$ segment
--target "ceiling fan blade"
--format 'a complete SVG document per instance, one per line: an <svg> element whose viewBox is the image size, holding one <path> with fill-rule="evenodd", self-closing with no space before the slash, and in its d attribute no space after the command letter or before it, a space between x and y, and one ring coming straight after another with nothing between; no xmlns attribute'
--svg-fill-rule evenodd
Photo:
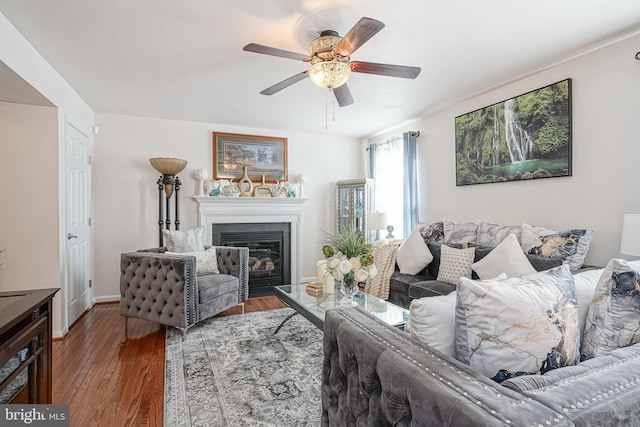
<svg viewBox="0 0 640 427"><path fill-rule="evenodd" d="M385 25L381 22L371 18L363 17L351 29L335 47L333 51L340 55L345 56L349 56L384 27Z"/></svg>
<svg viewBox="0 0 640 427"><path fill-rule="evenodd" d="M412 79L414 79L421 73L421 67L416 67L395 65L375 63L368 62L350 61L350 69L355 72L388 76Z"/></svg>
<svg viewBox="0 0 640 427"><path fill-rule="evenodd" d="M338 87L331 89L334 93L336 99L340 107L348 106L354 103L351 93L346 83Z"/></svg>
<svg viewBox="0 0 640 427"><path fill-rule="evenodd" d="M306 55L281 49L271 47L254 43L251 43L244 46L243 50L245 51L257 53L274 56L282 57L291 59L305 61L309 61L310 57Z"/></svg>
<svg viewBox="0 0 640 427"><path fill-rule="evenodd" d="M266 95L271 95L296 83L304 79L309 75L307 70L303 72L298 74L297 74L278 83L260 92L261 94Z"/></svg>

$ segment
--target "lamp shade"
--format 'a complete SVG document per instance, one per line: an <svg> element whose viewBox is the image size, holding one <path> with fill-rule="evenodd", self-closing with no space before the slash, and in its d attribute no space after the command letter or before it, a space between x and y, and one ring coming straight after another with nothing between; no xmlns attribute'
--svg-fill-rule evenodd
<svg viewBox="0 0 640 427"><path fill-rule="evenodd" d="M388 217L386 213L378 212L373 213L369 213L367 219L367 226L369 230L382 230L387 228L388 222Z"/></svg>
<svg viewBox="0 0 640 427"><path fill-rule="evenodd" d="M311 66L308 71L308 75L314 84L322 88L336 88L346 83L350 75L351 71L350 67L348 63L333 60L331 61L319 62Z"/></svg>
<svg viewBox="0 0 640 427"><path fill-rule="evenodd" d="M629 255L636 256L640 256L640 214L625 214L623 218L622 235L621 239L620 252Z"/></svg>
<svg viewBox="0 0 640 427"><path fill-rule="evenodd" d="M155 170L164 175L175 175L181 172L186 166L188 162L186 160L175 158L159 157L149 159L149 161Z"/></svg>

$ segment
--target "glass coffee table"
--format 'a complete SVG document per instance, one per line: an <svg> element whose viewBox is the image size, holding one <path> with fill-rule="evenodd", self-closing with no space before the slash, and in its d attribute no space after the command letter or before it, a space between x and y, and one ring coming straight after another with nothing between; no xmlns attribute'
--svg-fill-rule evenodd
<svg viewBox="0 0 640 427"><path fill-rule="evenodd" d="M283 320L274 333L275 335L295 315L300 314L321 330L324 326L324 317L326 311L340 306L343 296L337 288L333 294L324 293L319 296L314 296L307 293L307 284L293 284L289 285L274 286L274 293L282 302L296 311ZM409 311L386 301L360 291L354 298L356 304L388 324L393 326L402 328L409 319Z"/></svg>

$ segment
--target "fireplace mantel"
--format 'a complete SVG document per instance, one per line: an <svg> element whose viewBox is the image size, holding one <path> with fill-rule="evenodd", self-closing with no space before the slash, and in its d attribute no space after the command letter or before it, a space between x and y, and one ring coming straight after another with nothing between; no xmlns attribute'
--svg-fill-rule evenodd
<svg viewBox="0 0 640 427"><path fill-rule="evenodd" d="M300 283L300 247L303 204L307 199L303 198L239 197L225 197L193 196L198 205L199 226L205 226L205 244L212 245L212 232L211 225L215 223L290 223L291 239L291 277L292 283Z"/></svg>

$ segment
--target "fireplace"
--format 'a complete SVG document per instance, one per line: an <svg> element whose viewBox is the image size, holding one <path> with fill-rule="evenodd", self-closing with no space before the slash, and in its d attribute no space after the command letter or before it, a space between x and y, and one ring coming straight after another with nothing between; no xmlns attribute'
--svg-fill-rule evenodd
<svg viewBox="0 0 640 427"><path fill-rule="evenodd" d="M287 226L289 240L285 242L288 248L284 251L289 253L288 266L280 262L280 267L283 271L283 277L281 282L276 284L300 283L301 241L301 230L303 206L306 199L302 198L243 197L222 197L197 196L193 197L198 206L198 225L205 226L205 245L214 245L212 228L213 224L217 225L234 224L238 227L234 230L246 231L246 224L268 224L279 223ZM252 296L257 292L268 292L272 290L272 286L265 286L252 291ZM246 237L241 240L248 241Z"/></svg>
<svg viewBox="0 0 640 427"><path fill-rule="evenodd" d="M213 245L249 247L249 296L256 296L273 294L273 286L291 283L291 257L290 238L291 232L289 223L215 223L211 225Z"/></svg>

